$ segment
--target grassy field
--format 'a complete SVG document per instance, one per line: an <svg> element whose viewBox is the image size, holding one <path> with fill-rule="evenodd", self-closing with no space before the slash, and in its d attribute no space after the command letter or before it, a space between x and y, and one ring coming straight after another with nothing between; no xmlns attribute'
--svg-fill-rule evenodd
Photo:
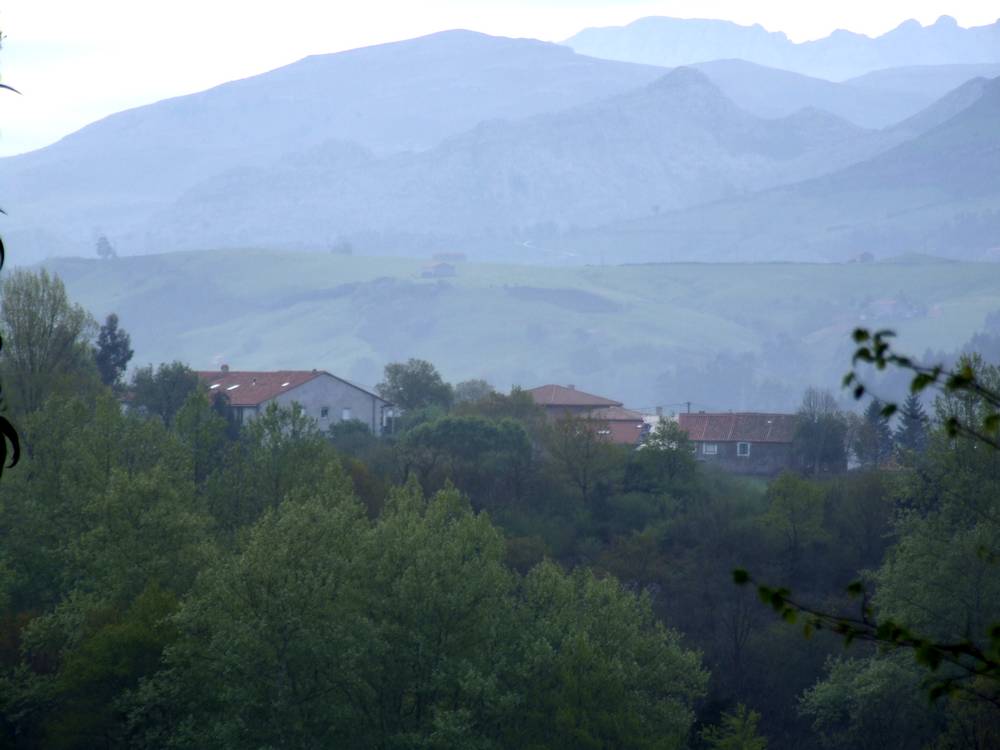
<svg viewBox="0 0 1000 750"><path fill-rule="evenodd" d="M946 263L931 259L865 264L679 264L559 268L461 263L452 279L422 279L420 260L247 250L126 257L110 261L62 259L47 264L64 279L72 296L100 318L115 311L132 335L137 364L181 359L200 369L226 362L235 369L323 368L371 386L385 363L410 357L428 358L452 381L483 376L501 388L559 382L613 396L637 407L694 400L704 408L776 408L795 402L806 384L835 385L848 365L850 329L858 324L895 327L908 351L954 350L982 327L986 314L1000 309L1000 264Z"/></svg>

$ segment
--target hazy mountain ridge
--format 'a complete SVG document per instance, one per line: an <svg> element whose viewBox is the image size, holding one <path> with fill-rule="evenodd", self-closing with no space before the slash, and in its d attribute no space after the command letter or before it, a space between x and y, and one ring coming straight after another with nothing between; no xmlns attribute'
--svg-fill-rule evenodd
<svg viewBox="0 0 1000 750"><path fill-rule="evenodd" d="M576 51L597 57L671 67L734 57L760 64L836 81L887 68L916 65L966 63L1000 63L1000 22L981 27L961 28L952 17L942 16L934 24L924 27L914 20L908 20L889 32L874 38L840 29L819 40L795 43L779 32L768 32L759 25L745 26L726 21L659 17L646 17L625 26L585 29L563 43Z"/></svg>
<svg viewBox="0 0 1000 750"><path fill-rule="evenodd" d="M984 84L981 97L941 124L925 118L931 129L871 159L809 181L667 215L614 225L563 239L560 246L594 259L615 247L628 247L635 256L650 260L713 259L717 260L844 259L866 252L881 256L917 250L952 257L995 258L1000 242L1000 144L1000 77Z"/></svg>
<svg viewBox="0 0 1000 750"><path fill-rule="evenodd" d="M574 106L643 85L663 74L661 69L587 58L557 45L526 39L510 39L463 31L451 31L396 43L307 58L274 71L113 115L36 152L0 160L0 193L11 216L5 236L22 248L21 258L68 251L91 252L96 230L117 237L140 226L150 214L167 207L183 190L224 170L267 165L289 152L303 151L332 139L354 141L379 153L426 149L485 120L502 117L515 119Z"/></svg>
<svg viewBox="0 0 1000 750"><path fill-rule="evenodd" d="M914 116L912 110L925 94L914 81L924 75L928 92L984 66L953 66L871 74L859 82L838 84L736 60L721 60L692 69L665 69L587 58L558 45L455 31L388 45L310 58L263 75L112 116L38 152L2 160L0 190L10 214L3 229L19 263L55 254L92 253L97 233L106 233L124 254L178 248L249 246L266 242L278 247L318 249L349 237L357 251L413 255L442 247L457 247L481 256L523 260L552 259L545 249L564 254L563 234L722 201L734 206L754 192L823 175L868 159L941 123L977 99L982 82L970 82ZM849 121L886 122L894 113L911 115L904 123L875 132ZM649 250L617 247L613 254L623 259L649 258ZM778 246L767 257L788 257L789 248ZM902 82L898 95L884 87L896 79ZM700 257L716 258L708 244Z"/></svg>
<svg viewBox="0 0 1000 750"><path fill-rule="evenodd" d="M867 131L824 112L808 109L780 119L760 119L735 106L700 72L682 67L642 88L592 104L516 122L492 121L424 152L364 160L353 167L314 156L282 160L271 167L220 175L187 192L153 227L152 245L167 247L229 247L264 242L287 247L290 240L321 247L339 236L356 236L375 231L389 235L416 235L451 242L487 237L507 238L559 231L708 202L810 177L864 158L899 141L891 136ZM186 241L185 228L192 220L199 230L196 236Z"/></svg>

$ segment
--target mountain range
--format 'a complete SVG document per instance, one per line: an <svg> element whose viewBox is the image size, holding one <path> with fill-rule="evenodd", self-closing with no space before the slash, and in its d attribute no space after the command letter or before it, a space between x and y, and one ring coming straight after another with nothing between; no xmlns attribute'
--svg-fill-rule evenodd
<svg viewBox="0 0 1000 750"><path fill-rule="evenodd" d="M590 258L596 258L616 247L628 246L632 259L650 261L712 258L716 260L844 260L867 253L877 257L915 251L947 257L1000 258L1000 86L1000 79L971 81L930 109L898 127L926 129L917 136L864 161L809 181L654 217L614 225L560 239L563 247Z"/></svg>
<svg viewBox="0 0 1000 750"><path fill-rule="evenodd" d="M625 26L585 29L563 43L578 52L596 57L670 67L730 58L738 58L763 65L836 81L840 81L881 69L920 65L1000 63L1000 20L988 26L961 28L951 16L942 16L933 24L925 27L915 20L908 20L889 32L874 38L844 30L837 30L825 38L799 43L792 42L784 33L767 31L759 25L745 26L727 21L646 17Z"/></svg>
<svg viewBox="0 0 1000 750"><path fill-rule="evenodd" d="M1000 63L954 63L883 70L840 83L730 57L675 69L586 57L560 45L453 30L404 42L309 58L259 76L110 116L40 151L1 160L0 192L10 216L3 231L19 262L75 253L91 254L97 234L106 234L123 255L177 249L262 246L314 250L349 243L359 253L422 255L441 250L461 251L481 258L539 262L608 258L623 262L677 258L830 259L848 257L860 248L877 254L942 246L943 254L982 257L997 244L993 229L999 205L989 174L1000 128L988 126L998 84L980 74L1000 73ZM922 192L908 169L949 181ZM952 232L961 232L962 241L947 245Z"/></svg>

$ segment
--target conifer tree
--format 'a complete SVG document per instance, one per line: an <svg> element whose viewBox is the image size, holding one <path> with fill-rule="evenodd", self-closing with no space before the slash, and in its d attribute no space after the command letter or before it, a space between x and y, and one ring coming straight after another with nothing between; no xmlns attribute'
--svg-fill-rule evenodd
<svg viewBox="0 0 1000 750"><path fill-rule="evenodd" d="M130 345L130 335L123 329L119 328L118 316L112 312L106 319L105 323L101 326L94 355L101 379L104 384L113 387L120 385L122 377L134 353Z"/></svg>
<svg viewBox="0 0 1000 750"><path fill-rule="evenodd" d="M928 418L919 399L916 394L910 394L901 407L899 423L894 435L894 440L898 449L920 452L925 450L927 442L927 432Z"/></svg>

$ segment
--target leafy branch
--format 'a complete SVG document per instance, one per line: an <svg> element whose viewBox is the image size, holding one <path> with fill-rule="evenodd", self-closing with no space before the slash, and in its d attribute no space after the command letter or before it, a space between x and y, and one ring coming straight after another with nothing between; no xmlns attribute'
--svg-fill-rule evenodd
<svg viewBox="0 0 1000 750"><path fill-rule="evenodd" d="M756 582L746 570L735 569L732 578L737 585L755 585L759 598L787 622L794 624L801 621L804 635L809 638L816 631L826 630L843 637L846 647L855 641L868 642L889 650L910 649L917 662L936 675L944 664L954 667L950 674L932 680L929 692L932 699L961 690L1000 707L1000 623L991 624L986 635L988 646L981 647L969 639L952 642L939 642L914 632L905 625L892 620L879 621L875 618L868 593L859 580L847 586L848 596L860 599L860 613L856 616L838 615L813 608L797 600L787 588L777 588ZM893 349L894 332L886 329L874 331L858 327L852 335L856 348L852 358L852 369L843 378L844 387L851 388L855 399L861 399L869 390L859 371L859 365L868 365L880 371L896 367L910 373L910 393L919 394L930 389L948 395L968 398L981 406L979 413L963 421L958 415L948 415L942 425L949 437L965 437L1000 451L1000 392L983 382L970 361L963 360L953 369L940 364L923 365ZM890 419L899 409L895 402L882 402L881 415ZM991 691L984 692L976 688L984 681L992 683Z"/></svg>
<svg viewBox="0 0 1000 750"><path fill-rule="evenodd" d="M802 623L803 635L807 638L820 631L829 631L843 638L845 647L856 641L871 643L889 650L912 649L916 662L936 674L943 665L951 665L959 669L955 673L940 677L931 682L929 693L932 700L961 690L1000 706L1000 692L983 692L975 687L976 680L985 680L1000 684L1000 623L991 624L988 634L989 646L984 649L969 639L948 643L935 641L914 632L906 626L892 620L879 621L875 618L868 593L860 581L852 582L846 590L849 597L860 600L860 610L857 616L839 615L821 611L800 602L785 588L776 588L756 582L746 570L733 570L733 580L738 586L755 585L761 601L772 608L784 621L793 624Z"/></svg>
<svg viewBox="0 0 1000 750"><path fill-rule="evenodd" d="M5 468L10 468L17 464L20 457L20 440L16 428L2 412L6 410L6 405L2 390L2 385L0 385L0 476ZM0 238L0 270L5 262L6 253L2 238ZM0 83L0 88L9 90L19 94L17 90L8 85ZM0 31L0 46L4 36ZM0 207L0 214L6 215L5 211ZM2 350L2 337L0 337L0 350ZM10 460L8 465L8 455Z"/></svg>
<svg viewBox="0 0 1000 750"><path fill-rule="evenodd" d="M957 368L950 369L941 364L929 366L920 364L911 358L894 350L891 343L896 333L886 329L873 332L859 327L851 335L857 346L852 359L852 370L844 376L843 385L852 389L855 399L860 399L869 391L857 369L861 363L870 365L881 372L893 366L912 373L910 391L915 394L931 389L954 395L963 395L977 399L985 408L981 418L973 422L963 422L958 416L949 415L942 425L950 437L968 437L1000 451L1000 393L984 384L968 361L960 362ZM888 419L898 410L898 405L887 401L880 412Z"/></svg>

